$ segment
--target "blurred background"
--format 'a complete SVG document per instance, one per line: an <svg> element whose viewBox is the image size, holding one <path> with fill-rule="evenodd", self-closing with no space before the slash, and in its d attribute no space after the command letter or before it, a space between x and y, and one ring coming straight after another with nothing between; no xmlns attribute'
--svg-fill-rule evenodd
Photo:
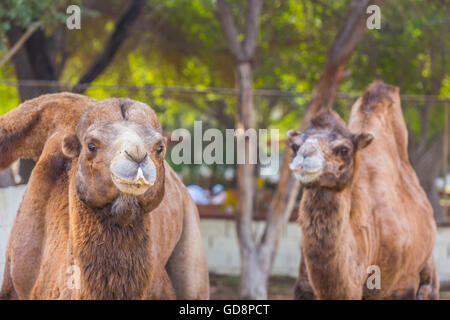
<svg viewBox="0 0 450 320"><path fill-rule="evenodd" d="M269 297L290 298L299 260L300 229L294 223L301 192L291 179L284 163L287 130L299 128L309 115L329 103L346 120L352 105L367 85L377 79L399 87L404 115L408 127L410 160L433 207L437 224L441 227L436 252L442 262L440 266L441 279L450 278L450 207L449 143L450 63L450 0L403 0L389 1L309 0L163 0L79 0L3 0L0 4L0 116L24 101L48 93L70 91L85 94L94 98L127 97L145 102L157 112L167 138L176 128L185 128L192 132L195 119L203 121L203 131L209 128L227 129L239 126L280 130L279 174L268 178L260 177L257 168L240 174L235 165L176 165L166 158L188 187L199 208L212 278L212 298L236 298L247 294L258 297L247 288L251 281L261 280ZM26 184L34 163L24 159L0 174L0 188ZM245 212L240 205L240 176L252 179L253 189L251 208ZM378 4L381 14L381 29L368 29L366 6ZM65 12L70 4L80 7L80 29L69 29L66 23L71 13ZM250 241L251 254L264 261L245 270L242 263L246 241ZM9 188L8 194L0 195L4 202L23 191ZM12 221L0 221L0 230L7 230ZM250 240L243 239L236 230L253 235ZM7 236L0 238L0 245L6 245ZM245 118L245 110L251 110L251 118ZM245 93L250 93L251 101L245 100Z"/></svg>

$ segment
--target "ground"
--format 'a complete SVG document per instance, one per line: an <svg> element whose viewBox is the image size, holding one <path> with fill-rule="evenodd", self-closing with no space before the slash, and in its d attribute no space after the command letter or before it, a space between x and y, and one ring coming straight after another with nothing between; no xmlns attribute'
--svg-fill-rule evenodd
<svg viewBox="0 0 450 320"><path fill-rule="evenodd" d="M216 300L235 300L239 298L238 292L239 280L239 276L231 276L210 274L210 285L211 299ZM274 300L291 300L293 296L293 290L296 279L289 277L278 277L271 277L269 285L269 299ZM440 292L441 299L448 300L450 299L450 286L446 287Z"/></svg>
<svg viewBox="0 0 450 320"><path fill-rule="evenodd" d="M235 300L239 298L238 292L239 280L239 276L231 276L210 274L210 285L211 299L218 300ZM280 277L271 277L269 285L269 299L278 300L288 300L292 299L295 279L290 277Z"/></svg>

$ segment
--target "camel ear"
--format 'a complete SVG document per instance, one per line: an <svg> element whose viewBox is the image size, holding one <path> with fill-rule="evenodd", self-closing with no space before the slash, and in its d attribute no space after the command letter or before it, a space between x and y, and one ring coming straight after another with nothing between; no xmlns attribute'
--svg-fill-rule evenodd
<svg viewBox="0 0 450 320"><path fill-rule="evenodd" d="M375 135L371 132L363 132L365 133L356 134L352 136L353 143L355 144L357 150L358 149L359 150L364 148L371 144L371 143L375 137Z"/></svg>
<svg viewBox="0 0 450 320"><path fill-rule="evenodd" d="M299 131L293 130L289 130L287 134L288 136L288 145L290 148L293 154L295 155L300 147L300 140L295 138L302 136L301 135L303 134Z"/></svg>
<svg viewBox="0 0 450 320"><path fill-rule="evenodd" d="M69 158L74 158L78 156L81 150L81 145L76 135L74 134L70 134L72 135L65 136L62 143L62 150L65 156Z"/></svg>
<svg viewBox="0 0 450 320"><path fill-rule="evenodd" d="M41 96L24 102L14 109L4 115L0 116L0 169L6 168L19 158L26 158L38 161L47 140L55 131L68 132L74 132L80 117L85 108L96 100L80 95L69 93L56 93Z"/></svg>
<svg viewBox="0 0 450 320"><path fill-rule="evenodd" d="M287 134L288 136L289 142L292 142L294 138L302 134L300 131L293 130L289 130Z"/></svg>

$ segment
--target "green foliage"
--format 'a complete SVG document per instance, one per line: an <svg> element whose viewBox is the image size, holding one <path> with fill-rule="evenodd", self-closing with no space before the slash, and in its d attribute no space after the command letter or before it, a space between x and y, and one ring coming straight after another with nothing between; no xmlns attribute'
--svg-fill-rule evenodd
<svg viewBox="0 0 450 320"><path fill-rule="evenodd" d="M0 97L1 101L0 108L0 115L4 114L13 109L20 104L20 99L18 95L17 90L9 85L7 85L0 83ZM4 69L0 69L0 79L4 79L5 77L4 72L5 74Z"/></svg>
<svg viewBox="0 0 450 320"><path fill-rule="evenodd" d="M352 73L351 86L357 90L361 90L377 76L387 82L399 86L401 94L418 95L437 95L441 98L450 98L449 83L450 54L450 38L445 36L449 29L448 16L448 3L436 1L413 0L415 1L399 1L384 3L382 7L382 30L371 30L367 32L365 40L357 50L350 64ZM405 117L409 128L418 137L421 132L421 120L419 110L426 103L425 99L418 97L416 98L402 101L405 112ZM430 115L430 138L434 137L443 127L443 120L444 104L436 103Z"/></svg>
<svg viewBox="0 0 450 320"><path fill-rule="evenodd" d="M39 21L43 22L48 27L53 27L58 23L64 23L67 16L64 9L67 7L69 2L66 0L5 0L0 3L0 51L6 51L6 40L4 35L11 27L12 23L27 30L33 23ZM79 4L81 1L71 1L71 4Z"/></svg>
<svg viewBox="0 0 450 320"><path fill-rule="evenodd" d="M229 94L164 92L161 86L192 87L201 90L210 87L235 88L234 65L223 39L214 0L148 0L144 11L112 65L97 79L86 93L94 98L101 99L113 96L126 96L146 102L156 110L168 132L179 127L191 128L194 119L202 119L210 126L226 128L236 115L235 97ZM345 17L349 0L321 1L274 0L265 2L261 18L261 29L254 62L254 88L259 89L276 89L305 92L304 96L267 97L255 98L256 120L261 128L279 128L283 138L288 129L298 126L308 104L310 93L317 82L326 63L329 48ZM367 30L365 38L353 55L348 67L351 74L339 88L352 96L356 96L377 77L400 88L402 94L422 95L431 94L433 79L442 77L442 85L437 93L442 99L450 96L449 58L448 17L448 9L444 1L406 0L382 2L382 30ZM88 15L82 19L82 30L69 33L69 58L61 76L62 81L75 84L84 70L102 49L114 26L114 22L125 4L117 0L111 1L85 0L81 7L84 12L98 12L98 16ZM67 1L33 0L7 0L0 4L0 39L12 21L25 28L35 21L43 21L49 34L66 16ZM412 132L420 137L421 127L420 107L425 103L424 99L403 101L406 121ZM17 105L19 101L15 87L0 85L0 115ZM242 40L245 27L245 13L247 1L229 0ZM443 104L436 104L430 115L430 140L443 127ZM353 99L341 99L337 100L335 108L346 118ZM0 69L0 79L15 80L14 71L10 64Z"/></svg>

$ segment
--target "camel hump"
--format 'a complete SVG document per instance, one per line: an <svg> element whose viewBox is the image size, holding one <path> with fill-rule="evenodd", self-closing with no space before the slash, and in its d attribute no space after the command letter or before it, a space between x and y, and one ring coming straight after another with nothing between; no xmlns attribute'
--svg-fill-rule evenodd
<svg viewBox="0 0 450 320"><path fill-rule="evenodd" d="M8 167L13 162L19 158L29 158L37 161L41 154L48 137L58 130L67 131L74 131L76 125L84 109L95 100L82 95L65 92L61 93L49 94L25 101L16 108L4 115L0 117L0 169Z"/></svg>
<svg viewBox="0 0 450 320"><path fill-rule="evenodd" d="M375 136L374 142L378 145L397 151L399 157L404 161L408 161L407 142L408 144L408 134L401 107L399 91L398 87L393 86L380 81L375 81L367 87L363 94L354 104L351 111L349 121L349 128L353 133L358 132L371 131Z"/></svg>
<svg viewBox="0 0 450 320"><path fill-rule="evenodd" d="M385 83L381 81L376 81L369 85L369 86L364 92L361 99L360 112L379 112L383 111L382 108L388 108L392 107L394 103L395 97L399 95L399 88Z"/></svg>

